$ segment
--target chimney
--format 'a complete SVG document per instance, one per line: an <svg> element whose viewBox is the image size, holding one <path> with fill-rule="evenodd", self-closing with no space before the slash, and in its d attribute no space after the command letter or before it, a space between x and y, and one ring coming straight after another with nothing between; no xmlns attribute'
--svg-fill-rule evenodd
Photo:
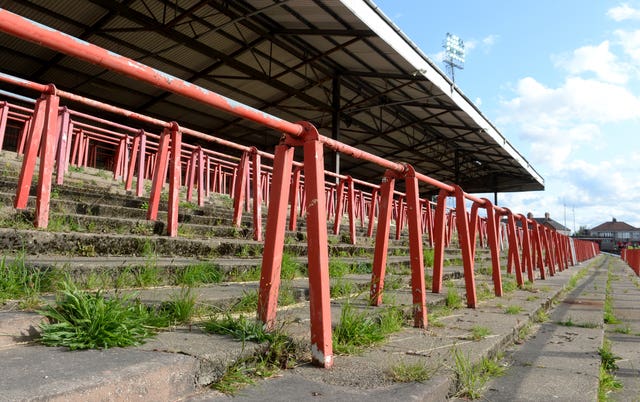
<svg viewBox="0 0 640 402"><path fill-rule="evenodd" d="M545 212L545 221L549 221L550 219L550 214L549 212Z"/></svg>
<svg viewBox="0 0 640 402"><path fill-rule="evenodd" d="M527 214L527 218L529 219L533 219L533 214L532 212L528 212Z"/></svg>
<svg viewBox="0 0 640 402"><path fill-rule="evenodd" d="M615 217L613 217L612 220L613 223L616 223L617 221Z"/></svg>

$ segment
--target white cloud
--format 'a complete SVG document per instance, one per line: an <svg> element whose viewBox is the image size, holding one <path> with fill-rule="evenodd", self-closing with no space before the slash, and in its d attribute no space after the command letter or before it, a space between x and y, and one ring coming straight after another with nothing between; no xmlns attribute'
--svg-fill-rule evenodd
<svg viewBox="0 0 640 402"><path fill-rule="evenodd" d="M569 55L566 54L553 57L556 66L564 69L574 76L586 72L594 72L598 78L604 81L612 83L624 84L628 81L629 77L628 73L631 69L627 64L619 62L617 58L610 50L610 45L609 41L603 41L600 45L594 46L586 46L576 49Z"/></svg>
<svg viewBox="0 0 640 402"><path fill-rule="evenodd" d="M491 34L482 39L482 42L484 46L489 47L493 46L496 42L498 40L499 36L494 34Z"/></svg>
<svg viewBox="0 0 640 402"><path fill-rule="evenodd" d="M631 58L636 64L640 64L640 30L630 31L620 30L616 30L614 33L617 39L625 54Z"/></svg>
<svg viewBox="0 0 640 402"><path fill-rule="evenodd" d="M634 8L630 6L626 3L622 3L622 4L616 7L612 8L607 11L607 16L616 21L631 20L640 20L640 10Z"/></svg>
<svg viewBox="0 0 640 402"><path fill-rule="evenodd" d="M640 99L626 88L621 86L592 79L585 79L577 77L568 77L561 87L555 88L548 88L530 76L519 80L516 89L516 97L503 103L506 108L504 115L498 120L507 123L516 121L534 123L538 126L547 126L552 125L558 127L573 125L581 122L600 123L623 121L640 118Z"/></svg>
<svg viewBox="0 0 640 402"><path fill-rule="evenodd" d="M482 99L479 97L477 97L474 102L477 107L480 107L482 104Z"/></svg>

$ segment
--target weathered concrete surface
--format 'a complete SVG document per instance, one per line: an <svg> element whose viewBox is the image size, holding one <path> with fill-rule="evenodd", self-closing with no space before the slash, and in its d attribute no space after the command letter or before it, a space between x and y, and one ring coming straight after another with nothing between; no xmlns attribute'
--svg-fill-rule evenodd
<svg viewBox="0 0 640 402"><path fill-rule="evenodd" d="M606 287L608 258L600 257L599 262L591 267L586 278L579 283L577 287L560 300L547 322L537 326L530 339L522 345L517 345L509 350L506 359L510 366L506 374L490 382L484 398L490 401L536 401L549 400L572 401L594 401L598 399L598 391L600 368L600 358L598 351L603 341L603 310Z"/></svg>
<svg viewBox="0 0 640 402"><path fill-rule="evenodd" d="M611 293L613 304L614 315L621 322L617 324L606 325L606 336L610 340L613 354L621 358L617 361L618 369L614 372L615 376L622 384L623 388L608 395L611 399L617 401L640 401L640 278L622 261L618 259L611 259Z"/></svg>
<svg viewBox="0 0 640 402"><path fill-rule="evenodd" d="M126 401L174 400L186 394L196 392L194 373L197 369L197 360L189 356L172 353L151 352L135 349L119 349L79 351L70 352L64 348L53 348L41 346L31 346L3 350L0 354L2 368L0 378L0 401L33 401L40 400L63 401Z"/></svg>

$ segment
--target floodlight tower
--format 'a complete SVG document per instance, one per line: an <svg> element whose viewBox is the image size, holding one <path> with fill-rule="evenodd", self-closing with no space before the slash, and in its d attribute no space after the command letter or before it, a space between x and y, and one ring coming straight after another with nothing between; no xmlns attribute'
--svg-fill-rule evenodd
<svg viewBox="0 0 640 402"><path fill-rule="evenodd" d="M465 52L463 40L459 37L450 33L447 33L443 46L445 50L445 57L444 62L447 67L447 72L454 83L455 83L455 68L463 69L465 60Z"/></svg>

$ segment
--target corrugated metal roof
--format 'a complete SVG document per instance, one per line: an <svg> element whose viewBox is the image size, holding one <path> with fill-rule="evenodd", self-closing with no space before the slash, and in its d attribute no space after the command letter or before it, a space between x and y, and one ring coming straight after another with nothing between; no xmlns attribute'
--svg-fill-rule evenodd
<svg viewBox="0 0 640 402"><path fill-rule="evenodd" d="M194 0L133 0L118 2L107 0L89 0L74 8L61 1L0 0L0 6L166 72L291 121L307 120L317 125L323 134L331 135L332 126L338 126L341 140L364 150L393 160L410 162L421 172L445 182L457 182L468 192L533 190L543 188L543 179L482 114L406 36L370 0L238 0L233 2ZM85 95L151 114L243 143L269 148L278 142L278 134L152 87L13 38L0 33L0 70L39 82L49 80ZM377 181L382 172L374 166L344 157L341 162L342 172ZM340 121L332 121L334 84L339 85Z"/></svg>

